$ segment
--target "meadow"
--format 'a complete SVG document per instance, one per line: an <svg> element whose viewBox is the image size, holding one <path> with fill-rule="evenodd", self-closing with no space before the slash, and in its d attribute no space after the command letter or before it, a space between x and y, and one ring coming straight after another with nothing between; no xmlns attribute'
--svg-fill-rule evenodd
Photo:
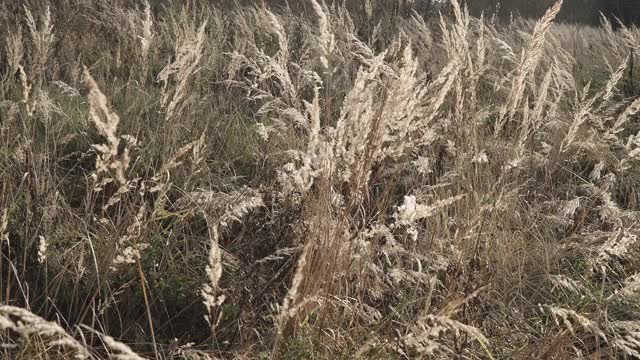
<svg viewBox="0 0 640 360"><path fill-rule="evenodd" d="M311 0L290 3L225 1L28 0L0 2L0 359L501 359L640 359L640 68L640 29L603 18L599 26L564 23L556 19L564 4L558 0L540 19L499 19L490 13L475 17L456 1L423 9L384 1L330 2Z"/></svg>

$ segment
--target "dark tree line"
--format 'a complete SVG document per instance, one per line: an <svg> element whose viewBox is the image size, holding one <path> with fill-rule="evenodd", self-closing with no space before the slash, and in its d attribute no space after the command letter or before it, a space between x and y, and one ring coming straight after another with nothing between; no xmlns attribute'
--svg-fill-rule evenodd
<svg viewBox="0 0 640 360"><path fill-rule="evenodd" d="M563 21L584 23L597 25L600 21L601 12L615 24L618 20L628 25L635 24L640 26L640 0L564 0L564 4L558 18ZM457 0L461 3L466 4L472 13L477 16L484 12L488 16L495 14L504 19L509 19L512 15L538 18L558 0ZM422 14L437 14L437 11L447 11L450 0L372 0L375 4L377 16L400 15L409 15L413 9ZM193 5L211 3L222 9L232 9L239 5L257 5L264 4L276 9L280 7L289 7L295 12L313 13L310 0L192 0L188 3ZM346 4L350 11L354 13L362 13L364 8L364 0L323 0L328 4ZM0 0L0 9L5 9L7 13L22 14L24 1ZM30 0L29 4L36 7L43 6L48 2L55 8L65 8L70 6L76 1L70 0ZM149 0L155 13L161 10L168 0ZM131 0L113 0L113 2L126 3Z"/></svg>
<svg viewBox="0 0 640 360"><path fill-rule="evenodd" d="M592 24L599 24L602 14L615 23L619 20L627 25L636 24L640 24L640 0L565 0L559 18L564 21L585 23ZM492 14L496 13L502 18L509 18L512 14L527 17L539 17L557 0L464 0L471 10L476 16L483 12Z"/></svg>

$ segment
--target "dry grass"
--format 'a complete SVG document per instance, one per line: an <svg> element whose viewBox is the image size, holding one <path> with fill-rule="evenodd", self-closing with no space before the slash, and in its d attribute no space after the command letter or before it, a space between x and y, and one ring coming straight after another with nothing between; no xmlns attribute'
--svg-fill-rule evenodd
<svg viewBox="0 0 640 360"><path fill-rule="evenodd" d="M555 23L563 2L556 2L539 21L514 19L507 23L473 17L454 0L444 15L408 12L415 2L401 1L390 8L374 0L348 8L316 0L292 7L227 5L201 1L171 3L83 0L57 4L33 0L21 5L0 5L0 27L10 29L0 41L0 340L0 357L21 359L414 358L640 358L640 140L637 57L640 30L630 26L615 30L605 19L600 27Z"/></svg>

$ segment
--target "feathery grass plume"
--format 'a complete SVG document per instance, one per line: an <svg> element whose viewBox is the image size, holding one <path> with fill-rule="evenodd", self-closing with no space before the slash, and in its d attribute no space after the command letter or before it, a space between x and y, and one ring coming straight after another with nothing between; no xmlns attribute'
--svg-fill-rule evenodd
<svg viewBox="0 0 640 360"><path fill-rule="evenodd" d="M430 95L429 104L425 110L426 123L432 123L442 109L446 99L456 83L457 79L465 65L469 61L470 55L468 51L469 45L466 38L469 23L467 13L460 10L456 0L453 1L454 6L458 6L458 15L454 24L449 26L443 15L440 16L439 22L439 26L443 34L443 45L447 52L447 63L440 71L437 76L429 85Z"/></svg>
<svg viewBox="0 0 640 360"><path fill-rule="evenodd" d="M144 19L142 22L142 35L140 35L140 39L142 59L143 63L147 66L149 52L154 35L153 32L153 18L151 12L151 7L149 1L145 0L144 3Z"/></svg>
<svg viewBox="0 0 640 360"><path fill-rule="evenodd" d="M373 0L365 0L364 3L364 7L365 13L370 22L373 15L374 6L373 5Z"/></svg>
<svg viewBox="0 0 640 360"><path fill-rule="evenodd" d="M462 199L466 195L460 195L446 199L440 200L430 205L418 204L414 195L404 196L404 203L396 209L396 211L393 216L394 220L395 220L394 227L404 228L406 232L415 243L418 237L418 231L415 223L420 220L434 216L437 211L450 205Z"/></svg>
<svg viewBox="0 0 640 360"><path fill-rule="evenodd" d="M618 31L618 32L622 34L622 38L625 50L633 52L639 49L638 43L637 28L634 29L629 27L622 23Z"/></svg>
<svg viewBox="0 0 640 360"><path fill-rule="evenodd" d="M471 19L467 7L463 10L457 0L451 0L451 6L454 14L455 20L451 27L451 31L445 31L443 34L443 42L450 59L454 58L459 54L461 61L471 61L471 57L463 56L468 52L467 43L467 36ZM440 22L440 28L447 29L444 18L441 15Z"/></svg>
<svg viewBox="0 0 640 360"><path fill-rule="evenodd" d="M551 26L563 3L563 0L558 0L537 23L534 30L529 43L526 49L521 56L517 72L512 81L511 88L506 103L501 107L499 116L496 122L494 133L498 135L506 122L513 118L520 104L523 99L526 85L526 80L537 68L544 51L545 36Z"/></svg>
<svg viewBox="0 0 640 360"><path fill-rule="evenodd" d="M548 278L553 286L549 292L553 292L557 289L568 292L568 293L573 295L580 294L585 294L589 293L588 289L579 281L571 278L565 275L557 274L549 274Z"/></svg>
<svg viewBox="0 0 640 360"><path fill-rule="evenodd" d="M169 182L171 177L170 171L182 165L182 160L189 154L191 154L192 165L202 161L200 153L205 146L203 137L202 136L197 140L195 140L183 146L179 149L168 159L164 162L160 169L156 170L150 182L153 186L148 189L146 187L147 183L143 184L142 190L152 193L160 192L162 199L173 183ZM164 204L161 200L155 203L155 208L158 209Z"/></svg>
<svg viewBox="0 0 640 360"><path fill-rule="evenodd" d="M625 141L623 146L627 152L628 159L623 159L621 162L621 168L624 170L628 170L630 167L629 161L636 160L640 154L640 134L635 134L637 135L632 135Z"/></svg>
<svg viewBox="0 0 640 360"><path fill-rule="evenodd" d="M18 67L22 62L24 58L25 53L24 44L22 36L22 29L19 25L15 32L9 33L6 38L6 55L7 63L9 71L9 75L13 75L19 71Z"/></svg>
<svg viewBox="0 0 640 360"><path fill-rule="evenodd" d="M285 30L281 23L275 14L267 9L265 9L264 14L268 17L271 27L271 31L276 35L278 43L278 51L277 56L280 64L285 68L289 63L289 46L288 44L289 40ZM261 14L262 12L257 13Z"/></svg>
<svg viewBox="0 0 640 360"><path fill-rule="evenodd" d="M334 150L334 155L339 161L338 165L340 174L343 181L348 182L355 179L358 174L354 172L365 159L368 141L374 134L376 123L380 118L378 114L379 109L376 105L376 96L379 89L377 85L384 65L384 56L387 54L383 53L372 59L371 66L367 69L360 69L352 89L348 93L343 105L340 117L337 122L333 142L331 146ZM374 158L378 155L374 153L372 157Z"/></svg>
<svg viewBox="0 0 640 360"><path fill-rule="evenodd" d="M619 54L619 49L618 42L614 40L616 39L616 34L613 29L612 25L608 18L602 13L600 13L600 23L603 30L605 34L605 38L608 42L609 48Z"/></svg>
<svg viewBox="0 0 640 360"><path fill-rule="evenodd" d="M478 88L483 78L489 69L487 61L488 56L488 42L490 39L490 33L491 29L487 29L483 14L479 20L479 29L477 30L476 51L474 55L476 61L469 61L470 75L468 90L469 95L469 106L476 109L478 105L478 96L480 92ZM464 98L463 91L459 91L459 99L460 103L464 103ZM466 129L468 134L473 131L474 126ZM462 86L461 81L459 86ZM480 120L476 120L477 123Z"/></svg>
<svg viewBox="0 0 640 360"><path fill-rule="evenodd" d="M33 110L31 101L30 97L32 86L29 82L24 68L22 65L18 65L18 70L17 68L19 74L22 87L22 103L25 104L26 112L30 118L33 114Z"/></svg>
<svg viewBox="0 0 640 360"><path fill-rule="evenodd" d="M50 9L48 5L42 15L41 22L41 26L38 26L33 14L25 4L24 8L27 26L35 49L35 53L32 59L32 65L30 72L38 82L40 85L44 79L42 75L46 69L47 63L51 54L53 42L54 42L53 27Z"/></svg>
<svg viewBox="0 0 640 360"><path fill-rule="evenodd" d="M132 222L127 226L126 233L118 239L115 248L116 251L112 260L111 270L116 270L118 265L134 264L137 260L141 258L141 252L151 245L147 243L139 242L140 235L143 229L143 221L147 214L147 206L144 202L139 208L137 213ZM120 189L125 189L124 192L128 192L129 188L124 186ZM119 198L119 194L115 194L112 198Z"/></svg>
<svg viewBox="0 0 640 360"><path fill-rule="evenodd" d="M418 62L412 56L411 46L406 46L402 54L402 59L395 72L384 62L385 52L370 59L366 69L360 69L353 86L345 98L337 124L331 146L333 150L339 175L344 182L354 184L357 193L367 183L371 166L388 158L396 159L405 154L409 148L426 145L423 139L429 140L424 135L429 133L429 123L421 120L422 102L426 96L428 89L418 80L417 73ZM383 98L378 98L383 83L385 87ZM411 136L415 137L413 142L407 141Z"/></svg>
<svg viewBox="0 0 640 360"><path fill-rule="evenodd" d="M588 84L583 91L583 97L578 105L578 107L573 116L572 121L568 130L560 145L559 152L562 153L566 152L574 142L582 125L592 116L592 110L594 105L598 99L598 93L591 98L585 99L586 95L587 96L589 84Z"/></svg>
<svg viewBox="0 0 640 360"><path fill-rule="evenodd" d="M150 51L154 36L153 28L154 22L149 1L148 0L144 0L144 5L143 16L140 17L140 35L138 35L140 42L140 61L142 66L140 79L143 84L146 80L150 61L149 56ZM134 25L134 28L138 29Z"/></svg>
<svg viewBox="0 0 640 360"><path fill-rule="evenodd" d="M60 80L55 80L57 81L53 81L53 84L59 88L63 94L64 94L70 97L78 97L80 96L80 92L75 88L64 82Z"/></svg>
<svg viewBox="0 0 640 360"><path fill-rule="evenodd" d="M252 189L246 189L243 191L239 191L229 194L216 194L212 192L197 192L189 194L184 200L190 202L194 202L206 216L210 240L210 247L208 261L205 271L209 282L205 283L200 293L203 298L203 302L209 313L207 320L213 329L216 323L213 317L213 309L221 304L225 299L224 295L217 296L218 290L218 283L222 275L222 250L219 243L219 232L230 226L232 222L240 222L243 216L244 216L254 209L265 206L260 193Z"/></svg>
<svg viewBox="0 0 640 360"><path fill-rule="evenodd" d="M101 174L109 171L110 169L115 171L115 178L121 185L125 185L127 182L125 174L129 166L129 149L125 146L123 153L120 155L118 151L120 140L116 134L120 120L119 116L109 108L107 97L101 91L98 85L85 66L83 73L84 75L84 81L89 89L88 97L90 109L90 118L99 134L107 140L107 144L96 144L92 145L98 154L96 161L96 173L93 175L96 181Z"/></svg>
<svg viewBox="0 0 640 360"><path fill-rule="evenodd" d="M188 343L185 345L180 346L172 352L173 358L183 358L195 360L221 360L222 358L215 355L210 351L198 349L194 348L195 343Z"/></svg>
<svg viewBox="0 0 640 360"><path fill-rule="evenodd" d="M307 269L308 258L311 250L314 245L314 241L306 241L301 253L297 261L296 268L290 288L289 288L277 315L275 324L277 333L272 350L272 354L277 354L280 339L284 334L284 327L291 317L295 315L291 310L298 303L300 287L303 283Z"/></svg>
<svg viewBox="0 0 640 360"><path fill-rule="evenodd" d="M384 120L381 131L381 135L377 140L374 136L372 146L374 159L380 161L385 158L397 159L406 154L410 148L418 148L429 145L430 140L431 124L426 122L422 118L424 109L422 103L426 97L428 89L419 79L418 72L418 62L413 56L410 44L405 47L399 69L395 75L386 86L387 90L385 102L379 116Z"/></svg>
<svg viewBox="0 0 640 360"><path fill-rule="evenodd" d="M207 144L206 143L206 132L203 132L199 139L195 142L192 148L190 160L191 164L191 173L194 175L198 174L205 170L205 167L201 165L203 165L205 160Z"/></svg>
<svg viewBox="0 0 640 360"><path fill-rule="evenodd" d="M471 163L476 164L484 164L489 163L489 158L486 152L486 150L482 149L471 159Z"/></svg>
<svg viewBox="0 0 640 360"><path fill-rule="evenodd" d="M65 114L61 107L50 97L47 91L42 89L38 89L35 94L33 98L34 105L33 110L34 114L37 114L39 119L46 125L51 125L50 122L53 114L64 116Z"/></svg>
<svg viewBox="0 0 640 360"><path fill-rule="evenodd" d="M141 356L136 353L127 345L121 342L116 340L112 337L85 326L82 326L86 329L93 333L97 334L105 345L105 349L109 350L109 359L118 360L145 360L145 358Z"/></svg>
<svg viewBox="0 0 640 360"><path fill-rule="evenodd" d="M326 5L323 0L322 1L322 5L316 0L311 0L313 8L316 13L319 26L320 33L317 39L321 51L320 60L325 70L332 72L332 65L331 61L336 44L335 43L335 35L331 31L330 21L326 11Z"/></svg>
<svg viewBox="0 0 640 360"><path fill-rule="evenodd" d="M205 19L198 29L194 29L189 24L184 24L183 29L175 29L177 39L175 45L175 60L164 67L157 77L158 81L163 83L162 90L161 103L166 111L166 119L168 120L180 115L186 104L187 88L190 83L192 78L198 70L200 61L203 54L207 22ZM169 87L170 77L174 78L176 83L174 87Z"/></svg>
<svg viewBox="0 0 640 360"><path fill-rule="evenodd" d="M553 317L556 325L560 326L560 319L563 325L574 335L576 334L575 328L572 324L571 320L573 320L586 330L600 337L606 341L607 337L597 324L593 321L571 309L567 309L552 305L540 305L541 311L547 310Z"/></svg>
<svg viewBox="0 0 640 360"><path fill-rule="evenodd" d="M289 163L283 166L278 172L278 181L281 188L280 192L280 196L287 198L292 199L294 194L304 195L312 186L316 178L324 174L329 173L333 166L333 162L334 154L333 149L324 138L321 132L321 114L319 89L317 85L314 89L314 98L311 104L306 104L306 111L309 130L307 146L306 150L299 156L301 164L298 168L295 163ZM301 201L302 197L297 197L297 201Z"/></svg>
<svg viewBox="0 0 640 360"><path fill-rule="evenodd" d="M568 201L564 202L563 206L560 209L560 213L562 217L567 218L572 218L574 215L576 211L580 206L580 198L575 198L575 199Z"/></svg>
<svg viewBox="0 0 640 360"><path fill-rule="evenodd" d="M640 296L640 272L630 276L625 279L623 283L623 287L617 290L610 298L616 297L623 298L631 298Z"/></svg>
<svg viewBox="0 0 640 360"><path fill-rule="evenodd" d="M397 225L408 225L414 223L415 221L424 219L435 215L436 211L442 208L450 205L462 199L466 195L459 195L454 197L438 201L431 205L417 204L415 196L405 196L403 205L399 206L394 216Z"/></svg>
<svg viewBox="0 0 640 360"><path fill-rule="evenodd" d="M212 327L215 326L215 320L212 314L214 308L220 305L224 301L224 297L217 297L218 283L222 275L222 251L219 246L219 240L218 225L213 225L209 227L210 246L207 266L205 270L209 282L204 284L200 294L203 298L203 303L207 309L208 313L207 320Z"/></svg>
<svg viewBox="0 0 640 360"><path fill-rule="evenodd" d="M410 24L405 31L412 41L418 53L418 59L429 58L429 51L433 49L434 42L433 35L433 30L430 25L427 24L425 20L421 15L414 11L411 16Z"/></svg>
<svg viewBox="0 0 640 360"><path fill-rule="evenodd" d="M36 336L43 340L43 345L49 348L66 348L74 352L74 358L79 359L87 359L91 357L89 352L83 344L79 342L64 330L61 326L56 323L48 321L23 308L7 305L0 305L0 329L13 331L25 339L29 339L33 336Z"/></svg>
<svg viewBox="0 0 640 360"><path fill-rule="evenodd" d="M248 98L258 101L262 104L257 115L266 116L275 114L279 117L274 120L276 126L285 127L290 125L294 127L306 127L304 101L299 94L307 88L312 89L316 84L321 83L320 76L313 71L306 69L301 65L290 61L289 38L278 16L264 8L258 8L252 13L256 23L268 33L275 35L278 42L278 52L273 55L268 55L263 45L258 45L255 40L246 41L247 48L243 53L236 49L230 54L231 62L228 68L229 79L236 77L241 69L248 70L248 75L237 81L230 81L246 89ZM238 15L246 22L245 15Z"/></svg>
<svg viewBox="0 0 640 360"><path fill-rule="evenodd" d="M484 336L480 330L475 327L461 323L448 317L439 315L429 315L418 320L415 325L411 327L410 332L404 336L402 340L405 346L423 356L433 356L440 357L454 354L454 350L442 341L442 336L453 333L457 338L462 332L470 336L480 343L483 348L487 350L488 339ZM493 358L490 353L486 352L489 358Z"/></svg>
<svg viewBox="0 0 640 360"><path fill-rule="evenodd" d="M154 20L153 11L148 0L143 0L135 4L129 3L136 7L129 8L126 3L115 4L105 0L98 0L93 3L90 20L96 24L98 28L113 34L119 38L118 49L119 53L129 53L132 57L123 61L120 55L116 55L116 66L124 69L129 68L139 76L139 84L146 85L147 75L151 60L150 55L153 51L152 46L156 37L154 30Z"/></svg>
<svg viewBox="0 0 640 360"><path fill-rule="evenodd" d="M606 102L608 102L614 94L615 87L616 87L624 75L624 71L628 68L630 60L630 56L625 58L625 59L614 73L610 75L610 78L605 87L603 91L602 99Z"/></svg>
<svg viewBox="0 0 640 360"><path fill-rule="evenodd" d="M589 176L590 181L595 181L600 180L601 176L602 176L602 172L605 168L605 164L604 161L599 161L594 167Z"/></svg>
<svg viewBox="0 0 640 360"><path fill-rule="evenodd" d="M609 130L611 134L617 134L621 132L624 128L623 127L630 119L630 118L634 116L640 112L640 98L632 102L623 112L617 119L613 125Z"/></svg>
<svg viewBox="0 0 640 360"><path fill-rule="evenodd" d="M0 244L4 244L5 242L9 242L8 223L8 209L4 208L2 211L0 218Z"/></svg>
<svg viewBox="0 0 640 360"><path fill-rule="evenodd" d="M555 68L552 68L548 70L538 90L532 114L529 122L525 123L521 126L521 131L518 142L518 152L523 152L525 144L530 134L536 132L542 123L545 107L549 106L547 101L552 81L555 80Z"/></svg>
<svg viewBox="0 0 640 360"><path fill-rule="evenodd" d="M38 261L41 265L42 264L46 261L47 255L47 250L48 246L46 238L40 234L39 238L38 253Z"/></svg>
<svg viewBox="0 0 640 360"><path fill-rule="evenodd" d="M617 321L613 322L612 327L615 334L611 340L611 344L625 355L631 358L640 358L640 321Z"/></svg>
<svg viewBox="0 0 640 360"><path fill-rule="evenodd" d="M264 206L262 195L254 189L247 188L243 190L229 195L230 197L235 198L233 204L228 204L224 214L220 217L218 221L221 227L226 228L233 222L240 222L243 217L253 210Z"/></svg>
<svg viewBox="0 0 640 360"><path fill-rule="evenodd" d="M625 229L620 228L609 237L603 245L599 249L596 262L604 265L613 260L625 258L632 249L632 247L637 243L637 235Z"/></svg>
<svg viewBox="0 0 640 360"><path fill-rule="evenodd" d="M589 189L594 197L599 202L599 206L596 209L601 220L610 221L620 224L619 220L624 212L615 201L609 189L617 181L614 173L610 173L603 178L601 187L598 187L586 185L584 187ZM616 231L622 229L621 224Z"/></svg>

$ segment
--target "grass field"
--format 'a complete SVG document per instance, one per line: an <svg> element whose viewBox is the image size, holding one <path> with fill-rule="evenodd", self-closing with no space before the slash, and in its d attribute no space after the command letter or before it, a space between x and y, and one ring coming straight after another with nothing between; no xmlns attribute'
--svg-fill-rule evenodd
<svg viewBox="0 0 640 360"><path fill-rule="evenodd" d="M613 27L604 17L600 27L555 22L563 2L556 3L538 20L514 18L505 23L488 13L477 19L455 1L430 11L390 6L390 2L367 0L347 6L307 0L293 6L206 1L34 0L0 4L0 110L0 359L497 359L640 358L640 39L637 27Z"/></svg>

